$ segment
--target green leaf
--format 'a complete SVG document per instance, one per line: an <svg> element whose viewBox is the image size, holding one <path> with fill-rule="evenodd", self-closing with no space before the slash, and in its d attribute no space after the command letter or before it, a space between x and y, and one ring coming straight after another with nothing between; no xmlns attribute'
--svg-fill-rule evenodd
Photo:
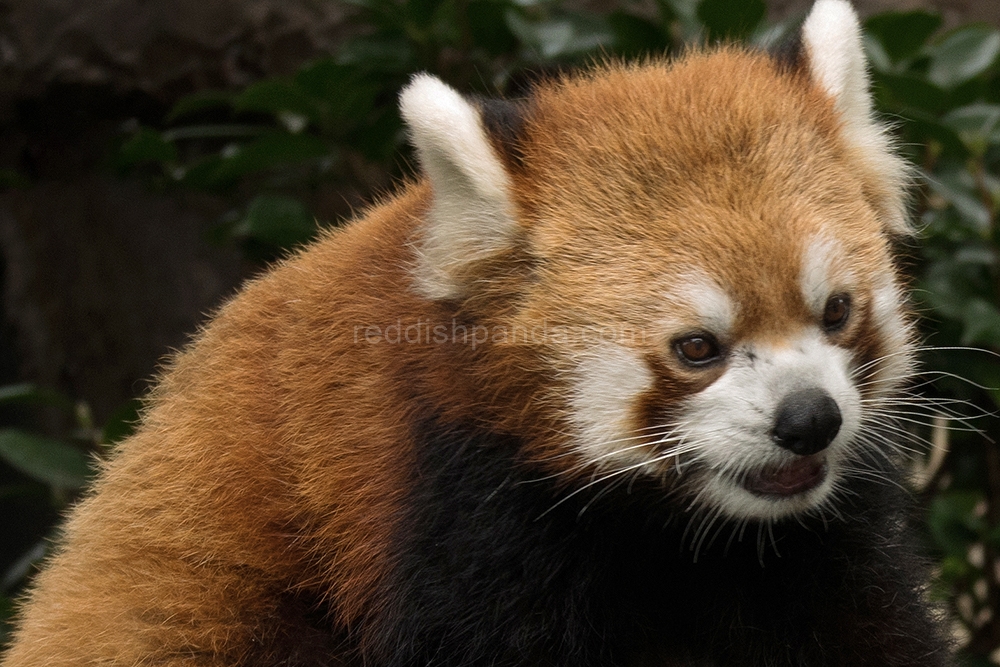
<svg viewBox="0 0 1000 667"><path fill-rule="evenodd" d="M917 54L927 41L942 26L942 20L939 14L922 11L899 12L891 11L878 14L865 21L865 29L876 38L887 54L895 63Z"/></svg>
<svg viewBox="0 0 1000 667"><path fill-rule="evenodd" d="M426 28L430 26L442 4L444 0L404 0L400 9L403 11L407 19L418 28Z"/></svg>
<svg viewBox="0 0 1000 667"><path fill-rule="evenodd" d="M943 124L932 114L907 107L902 113L909 117L906 127L908 132L908 140L927 145L937 141L944 153L956 156L963 159L968 156L967 148L957 133L951 128Z"/></svg>
<svg viewBox="0 0 1000 667"><path fill-rule="evenodd" d="M658 4L662 6L662 11L671 13L682 20L697 20L698 6L701 0L658 0Z"/></svg>
<svg viewBox="0 0 1000 667"><path fill-rule="evenodd" d="M183 117L196 114L211 109L228 108L231 104L233 97L232 93L221 91L204 91L185 96L177 102L166 116L167 122L172 123Z"/></svg>
<svg viewBox="0 0 1000 667"><path fill-rule="evenodd" d="M988 145L992 143L1000 143L1000 105L995 104L977 103L952 110L941 119L942 123L956 132L973 154L981 155L985 152Z"/></svg>
<svg viewBox="0 0 1000 667"><path fill-rule="evenodd" d="M760 22L764 19L767 9L764 0L703 0L698 4L697 15L707 28L710 39L744 39L749 36Z"/></svg>
<svg viewBox="0 0 1000 667"><path fill-rule="evenodd" d="M669 31L672 23L678 18L675 10L672 4L671 0L656 0L655 4L658 10L657 15L658 24L662 30ZM692 17L694 10L692 7Z"/></svg>
<svg viewBox="0 0 1000 667"><path fill-rule="evenodd" d="M295 76L295 84L308 95L316 99L325 100L336 97L341 94L345 85L354 85L359 78L359 74L355 68L339 63L334 58L323 58L309 63L302 67Z"/></svg>
<svg viewBox="0 0 1000 667"><path fill-rule="evenodd" d="M693 42L703 40L705 28L702 22L698 17L698 7L701 0L656 0L660 11L661 24L665 32L672 35L677 35L686 42Z"/></svg>
<svg viewBox="0 0 1000 667"><path fill-rule="evenodd" d="M507 8L504 3L490 0L474 0L467 5L467 15L468 25L472 41L486 51L490 56L495 57L514 52L518 46L518 40L504 20L504 14Z"/></svg>
<svg viewBox="0 0 1000 667"><path fill-rule="evenodd" d="M403 74L411 72L419 67L419 60L411 44L401 39L370 37L365 36L346 40L338 50L337 63L360 68L367 72L380 73Z"/></svg>
<svg viewBox="0 0 1000 667"><path fill-rule="evenodd" d="M988 233L991 227L992 213L986 206L979 195L973 176L966 170L952 170L939 173L930 178L928 183L932 191L941 196L954 207L961 217L969 223L982 234Z"/></svg>
<svg viewBox="0 0 1000 667"><path fill-rule="evenodd" d="M147 128L141 128L137 133L122 145L118 152L116 162L123 167L127 167L149 162L163 163L175 161L177 157L177 151L176 146L157 131Z"/></svg>
<svg viewBox="0 0 1000 667"><path fill-rule="evenodd" d="M869 33L863 34L863 45L868 60L875 72L886 73L890 73L895 70L894 63L882 44L878 39Z"/></svg>
<svg viewBox="0 0 1000 667"><path fill-rule="evenodd" d="M995 548L1000 547L1000 527L994 526L989 529L984 537L984 542L989 546Z"/></svg>
<svg viewBox="0 0 1000 667"><path fill-rule="evenodd" d="M276 115L282 112L291 112L301 114L311 119L315 119L317 114L314 104L307 94L299 87L291 82L279 79L266 79L251 85L236 97L233 101L233 106L237 111L248 112L258 112Z"/></svg>
<svg viewBox="0 0 1000 667"><path fill-rule="evenodd" d="M134 432L139 420L139 412L142 406L142 401L138 399L130 399L118 407L106 421L102 433L101 442L105 444L114 444L128 437Z"/></svg>
<svg viewBox="0 0 1000 667"><path fill-rule="evenodd" d="M968 323L976 320L983 315L982 308L970 304L990 299L993 292L990 275L996 260L996 253L981 240L965 242L938 253L933 252L934 246L930 246L926 252L932 258L925 269L921 282L921 289L914 295L923 302L923 306L934 309L935 320L948 319L955 321L962 330L955 332L954 344L962 344L959 338L963 335Z"/></svg>
<svg viewBox="0 0 1000 667"><path fill-rule="evenodd" d="M0 590L11 590L20 583L26 581L31 573L42 559L44 559L49 550L50 542L46 538L35 544L11 563L0 579Z"/></svg>
<svg viewBox="0 0 1000 667"><path fill-rule="evenodd" d="M928 517L928 525L932 537L937 546L950 556L963 559L968 550L969 544L977 540L984 529L984 522L977 514L977 509L982 500L981 494L977 492L954 491L943 493L932 500Z"/></svg>
<svg viewBox="0 0 1000 667"><path fill-rule="evenodd" d="M339 63L330 58L315 61L304 67L295 77L295 84L314 100L314 108L322 109L329 122L360 121L372 113L379 88L376 84L361 76L357 69Z"/></svg>
<svg viewBox="0 0 1000 667"><path fill-rule="evenodd" d="M91 473L88 456L78 448L59 440L15 429L2 429L0 433L0 457L16 469L33 478L60 489L77 489L85 485Z"/></svg>
<svg viewBox="0 0 1000 667"><path fill-rule="evenodd" d="M0 386L0 404L5 403L38 404L56 407L71 413L75 410L75 403L70 399L58 391L40 387L30 383L8 385Z"/></svg>
<svg viewBox="0 0 1000 667"><path fill-rule="evenodd" d="M975 575L974 569L964 555L947 555L940 562L941 576L946 582L954 582L962 580Z"/></svg>
<svg viewBox="0 0 1000 667"><path fill-rule="evenodd" d="M613 42L614 35L607 23L597 17L577 12L566 12L554 13L551 17L536 21L529 19L512 10L508 10L505 15L508 27L525 45L534 54L544 60L562 59L583 56Z"/></svg>
<svg viewBox="0 0 1000 667"><path fill-rule="evenodd" d="M876 72L873 78L875 85L887 92L894 106L910 107L936 114L945 107L947 95L946 91L922 77L912 74L895 74Z"/></svg>
<svg viewBox="0 0 1000 667"><path fill-rule="evenodd" d="M345 4L355 6L373 12L387 12L394 11L398 14L398 5L392 0L342 0Z"/></svg>
<svg viewBox="0 0 1000 667"><path fill-rule="evenodd" d="M749 43L760 50L771 51L780 47L793 39L797 39L798 32L801 25L800 18L794 15L781 21L772 24L766 21L760 23L756 29L749 36Z"/></svg>
<svg viewBox="0 0 1000 667"><path fill-rule="evenodd" d="M617 52L627 57L635 57L651 53L663 53L670 45L668 36L660 26L643 18L621 11L615 11L608 16L608 23L614 35L614 44Z"/></svg>
<svg viewBox="0 0 1000 667"><path fill-rule="evenodd" d="M376 111L367 119L367 123L363 126L352 129L345 137L345 141L358 150L369 160L387 162L397 155L401 146L405 144L404 137L403 124L397 110L394 106L388 106ZM335 152L331 157L337 157Z"/></svg>
<svg viewBox="0 0 1000 667"><path fill-rule="evenodd" d="M990 27L979 25L972 25L960 28L950 33L941 41L928 49L931 59L928 72L928 78L937 85L948 90L984 73L995 63L1000 52L1000 32Z"/></svg>
<svg viewBox="0 0 1000 667"><path fill-rule="evenodd" d="M163 138L168 141L196 140L203 139L213 140L240 139L257 136L265 131L264 127L256 125L222 123L220 124L209 124L189 125L173 128L163 132Z"/></svg>
<svg viewBox="0 0 1000 667"><path fill-rule="evenodd" d="M260 195L251 202L243 219L236 223L231 232L233 236L283 248L291 247L308 241L316 234L317 226L314 218L300 201L289 197L272 195Z"/></svg>
<svg viewBox="0 0 1000 667"><path fill-rule="evenodd" d="M229 183L220 184L214 176L224 160L217 154L211 154L197 160L193 164L185 166L184 170L177 170L173 175L175 179L192 188L210 190L217 188L221 185L229 185Z"/></svg>
<svg viewBox="0 0 1000 667"><path fill-rule="evenodd" d="M268 132L249 144L233 148L231 153L223 156L212 174L213 183L220 184L234 182L245 175L283 166L297 164L326 155L330 151L319 138L305 134L293 134L281 132Z"/></svg>
<svg viewBox="0 0 1000 667"><path fill-rule="evenodd" d="M969 300L964 304L962 316L963 316L964 328L961 341L962 345L980 345L994 347L1000 347L1000 311L994 305L983 299L974 298Z"/></svg>

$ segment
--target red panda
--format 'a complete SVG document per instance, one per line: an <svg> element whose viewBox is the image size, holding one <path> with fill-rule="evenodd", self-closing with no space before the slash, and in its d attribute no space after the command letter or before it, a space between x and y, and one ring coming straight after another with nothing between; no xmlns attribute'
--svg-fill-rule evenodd
<svg viewBox="0 0 1000 667"><path fill-rule="evenodd" d="M939 617L925 599L923 567L908 531L893 418L912 368L913 334L891 251L893 237L908 234L904 196L907 169L872 113L857 17L846 0L817 0L794 48L779 56L728 46L638 65L609 64L540 84L521 101L469 101L432 76L418 74L401 95L401 109L425 176L247 286L175 361L150 398L140 429L107 462L88 496L71 512L57 550L27 595L4 667L92 665L227 666L646 666L930 666L951 664Z"/></svg>

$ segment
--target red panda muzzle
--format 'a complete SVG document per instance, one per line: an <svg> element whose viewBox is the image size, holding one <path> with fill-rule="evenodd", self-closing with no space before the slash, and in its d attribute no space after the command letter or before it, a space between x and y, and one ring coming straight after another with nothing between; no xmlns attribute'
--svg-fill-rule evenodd
<svg viewBox="0 0 1000 667"><path fill-rule="evenodd" d="M836 402L826 391L815 387L794 392L783 399L779 404L772 435L775 443L797 455L806 456L822 451L834 440L842 424L841 412Z"/></svg>
<svg viewBox="0 0 1000 667"><path fill-rule="evenodd" d="M746 489L754 494L762 496L791 496L808 491L818 486L824 479L827 473L825 457L814 454L809 456L805 456L786 464L772 467L750 474L743 483Z"/></svg>

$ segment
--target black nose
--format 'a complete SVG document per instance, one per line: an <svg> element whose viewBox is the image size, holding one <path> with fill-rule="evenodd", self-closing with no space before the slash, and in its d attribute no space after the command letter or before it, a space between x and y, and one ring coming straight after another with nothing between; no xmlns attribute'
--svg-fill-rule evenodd
<svg viewBox="0 0 1000 667"><path fill-rule="evenodd" d="M783 399L778 408L772 436L776 444L799 455L810 455L825 449L835 437L842 423L842 417L837 404L829 394L819 388L811 388L790 394Z"/></svg>

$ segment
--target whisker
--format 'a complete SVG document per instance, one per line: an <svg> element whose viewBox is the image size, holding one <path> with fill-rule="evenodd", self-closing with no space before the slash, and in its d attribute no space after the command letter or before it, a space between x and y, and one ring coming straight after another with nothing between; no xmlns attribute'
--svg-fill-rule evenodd
<svg viewBox="0 0 1000 667"><path fill-rule="evenodd" d="M636 463L614 470L599 477L593 478L587 483L575 489L563 497L537 517L536 520L545 516L550 512L577 495L599 484L601 484L632 471L648 466L654 466L659 463L677 455L678 448L674 448L655 457L649 460ZM697 448L696 444L687 446L692 449Z"/></svg>
<svg viewBox="0 0 1000 667"><path fill-rule="evenodd" d="M694 546L693 562L697 563L701 552L702 546L712 527L722 514L722 508L718 508L711 513L707 519L703 521L695 535L696 544Z"/></svg>
<svg viewBox="0 0 1000 667"><path fill-rule="evenodd" d="M906 430L886 425L872 426L868 431L868 436L877 438L880 443L893 449L905 452L911 455L921 454L932 446L932 441L913 434ZM895 439L900 438L914 446L909 446ZM867 444L862 438L857 441L862 444Z"/></svg>

